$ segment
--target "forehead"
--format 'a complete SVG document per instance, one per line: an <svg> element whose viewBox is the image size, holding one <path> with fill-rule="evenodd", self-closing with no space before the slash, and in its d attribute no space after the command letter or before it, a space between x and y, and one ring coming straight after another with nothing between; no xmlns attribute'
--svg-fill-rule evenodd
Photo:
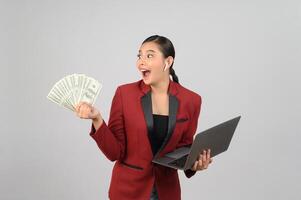
<svg viewBox="0 0 301 200"><path fill-rule="evenodd" d="M143 44L142 44L139 50L139 52L156 52L160 53L160 51L157 44L153 42L147 42Z"/></svg>

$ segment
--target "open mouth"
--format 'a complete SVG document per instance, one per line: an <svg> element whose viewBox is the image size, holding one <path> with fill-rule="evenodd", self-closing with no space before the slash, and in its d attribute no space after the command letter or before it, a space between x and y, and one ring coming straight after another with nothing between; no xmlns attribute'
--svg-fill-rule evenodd
<svg viewBox="0 0 301 200"><path fill-rule="evenodd" d="M144 78L148 77L150 75L151 71L149 70L143 70L141 71Z"/></svg>

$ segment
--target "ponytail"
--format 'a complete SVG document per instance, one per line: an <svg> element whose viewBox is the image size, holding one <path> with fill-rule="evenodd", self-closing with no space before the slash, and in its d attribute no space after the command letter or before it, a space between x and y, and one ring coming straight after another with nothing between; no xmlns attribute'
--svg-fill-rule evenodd
<svg viewBox="0 0 301 200"><path fill-rule="evenodd" d="M170 68L170 74L172 77L173 81L179 83L179 81L178 77L175 73L175 71L171 66Z"/></svg>

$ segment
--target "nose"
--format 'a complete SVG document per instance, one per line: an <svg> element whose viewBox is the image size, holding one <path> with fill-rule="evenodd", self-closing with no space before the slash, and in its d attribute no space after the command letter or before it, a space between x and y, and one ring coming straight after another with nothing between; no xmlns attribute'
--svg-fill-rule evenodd
<svg viewBox="0 0 301 200"><path fill-rule="evenodd" d="M139 58L137 62L139 66L142 65L142 66L147 64L145 63L147 62L145 58L141 56L140 59Z"/></svg>

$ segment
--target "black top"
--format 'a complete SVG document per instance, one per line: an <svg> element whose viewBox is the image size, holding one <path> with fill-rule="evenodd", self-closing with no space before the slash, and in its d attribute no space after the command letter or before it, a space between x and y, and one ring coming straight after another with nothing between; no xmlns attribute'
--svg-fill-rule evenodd
<svg viewBox="0 0 301 200"><path fill-rule="evenodd" d="M161 146L164 140L168 130L168 115L165 115L153 114L153 123L154 121L153 131L150 136L151 143L152 147L153 155L155 155Z"/></svg>

